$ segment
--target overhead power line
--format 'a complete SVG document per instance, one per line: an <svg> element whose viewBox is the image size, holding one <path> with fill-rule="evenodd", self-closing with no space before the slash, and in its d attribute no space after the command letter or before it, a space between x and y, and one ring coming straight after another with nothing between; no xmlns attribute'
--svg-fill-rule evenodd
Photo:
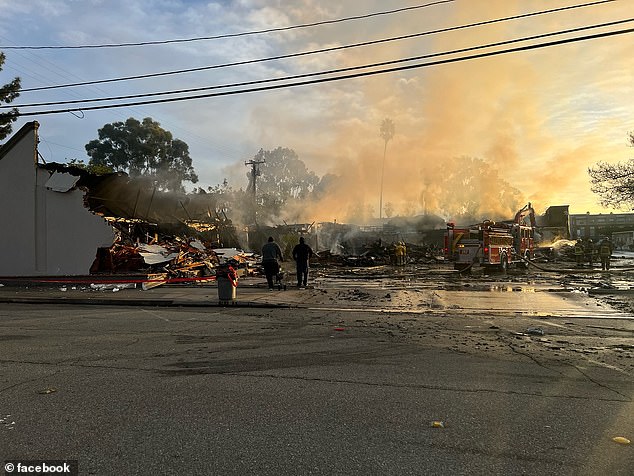
<svg viewBox="0 0 634 476"><path fill-rule="evenodd" d="M390 65L407 62L461 53L506 45L520 42L536 40L563 34L577 33L582 31L633 22L634 18L592 25L508 40L458 49L381 62L317 72L307 73L289 76L242 82L177 90L98 98L45 102L20 104L0 105L0 109L5 108L16 108L51 106L121 100L189 93L203 91L249 86L260 84L293 80L316 76L320 76Z"/></svg>
<svg viewBox="0 0 634 476"><path fill-rule="evenodd" d="M365 19L378 16L389 15L428 7L452 2L455 0L440 0L429 3L400 8L396 9L330 20L273 28L220 35L178 39L123 43L107 44L65 46L61 45L35 46L0 46L1 49L79 49L114 48L121 47L144 46L191 42L221 39L231 38L287 31L324 25L333 24L355 20ZM613 0L604 0L607 1L615 1Z"/></svg>
<svg viewBox="0 0 634 476"><path fill-rule="evenodd" d="M609 37L634 32L634 28L620 30L573 38L563 39L549 42L466 56L410 65L388 68L380 70L355 73L333 77L308 80L293 83L272 85L231 91L227 91L174 98L159 99L118 104L93 106L82 108L55 110L48 110L16 114L16 117L20 117L79 112L154 104L176 102L249 93L316 84L376 75L458 62L494 56L555 46L582 41Z"/></svg>
<svg viewBox="0 0 634 476"><path fill-rule="evenodd" d="M574 9L581 8L614 1L615 0L601 0L593 2L568 6L495 19L411 34L357 43L302 52L250 60L178 70L98 80L29 88L22 88L21 93L28 92L107 83L143 79L203 71L251 64L276 60L285 59L366 46L415 38L425 36L492 24L535 16L549 14Z"/></svg>

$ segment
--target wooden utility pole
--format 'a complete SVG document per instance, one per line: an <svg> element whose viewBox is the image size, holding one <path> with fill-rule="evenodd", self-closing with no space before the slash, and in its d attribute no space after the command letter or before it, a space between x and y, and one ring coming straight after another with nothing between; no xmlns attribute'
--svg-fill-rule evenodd
<svg viewBox="0 0 634 476"><path fill-rule="evenodd" d="M245 166L251 166L251 182L253 198L253 223L257 225L257 207L256 184L256 179L260 174L259 165L265 163L265 160L258 161L256 160L245 161Z"/></svg>

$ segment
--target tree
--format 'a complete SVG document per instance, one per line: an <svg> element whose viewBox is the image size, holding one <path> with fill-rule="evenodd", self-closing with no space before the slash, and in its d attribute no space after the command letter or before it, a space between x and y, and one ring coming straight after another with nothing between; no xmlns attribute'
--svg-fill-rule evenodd
<svg viewBox="0 0 634 476"><path fill-rule="evenodd" d="M270 151L260 150L254 157L253 161L258 162L265 161L259 165L259 174L257 178L257 194L258 216L266 218L278 215L283 206L290 201L306 199L320 180L314 172L308 170L305 164L292 149L279 147ZM251 171L248 175L251 180Z"/></svg>
<svg viewBox="0 0 634 476"><path fill-rule="evenodd" d="M20 84L20 78L16 77L10 82L0 87L0 106L10 103L19 96ZM18 108L13 108L8 112L0 113L0 141L7 137L12 132L12 128L11 124L18 118ZM0 71L2 71L2 66L5 61L5 57L4 53L0 52Z"/></svg>
<svg viewBox="0 0 634 476"><path fill-rule="evenodd" d="M99 139L92 140L85 146L87 153L90 158L89 165L101 165L109 167L116 171L124 171L133 177L142 176L151 180L159 191L167 191L184 192L183 181L197 182L198 178L192 166L192 162L187 144L179 139L174 139L171 133L161 128L159 123L148 117L141 122L133 118L129 118L124 122L118 122L107 124L98 131Z"/></svg>
<svg viewBox="0 0 634 476"><path fill-rule="evenodd" d="M384 141L384 153L382 166L381 181L380 195L379 216L380 220L382 218L383 206L383 188L384 178L385 164L387 145L388 141L392 139L394 135L395 131L395 127L393 121L387 118L382 121L380 128L380 135Z"/></svg>
<svg viewBox="0 0 634 476"><path fill-rule="evenodd" d="M71 159L68 163L68 165L76 167L85 170L90 173L97 175L104 175L109 174L114 172L112 168L108 166L103 165L87 164L82 160L75 159Z"/></svg>
<svg viewBox="0 0 634 476"><path fill-rule="evenodd" d="M587 170L591 178L591 191L599 195L601 205L608 207L624 209L631 209L634 205L634 159L630 159L624 163L609 164L604 162L599 162ZM630 146L634 147L634 131L627 134Z"/></svg>
<svg viewBox="0 0 634 476"><path fill-rule="evenodd" d="M602 162L597 163L594 167L589 167L588 172L591 178L591 191L599 195L599 201L603 206L617 208L628 209L634 207L634 159L631 159L624 163L610 164Z"/></svg>
<svg viewBox="0 0 634 476"><path fill-rule="evenodd" d="M438 188L434 189L434 195L437 199L437 209L445 216L459 219L464 222L473 221L485 218L494 219L508 217L512 217L522 202L523 197L520 191L510 185L499 173L497 169L482 159L469 157L454 157L435 164L434 176L443 178L437 184ZM491 216L492 213L499 216Z"/></svg>
<svg viewBox="0 0 634 476"><path fill-rule="evenodd" d="M391 202L387 202L385 205L385 213L387 218L391 218L394 213L395 209L394 204Z"/></svg>

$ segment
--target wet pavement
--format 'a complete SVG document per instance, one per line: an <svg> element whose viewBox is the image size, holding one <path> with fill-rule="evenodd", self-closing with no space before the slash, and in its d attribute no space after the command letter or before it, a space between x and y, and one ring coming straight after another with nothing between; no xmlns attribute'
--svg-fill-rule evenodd
<svg viewBox="0 0 634 476"><path fill-rule="evenodd" d="M0 418L11 425L0 426L0 453L21 458L53 457L78 459L82 474L559 474L564 475L629 474L634 461L630 446L620 446L612 438L633 436L634 328L627 272L602 273L594 270L512 271L504 275L480 273L463 277L444 266L312 269L309 289L268 290L262 277L241 278L235 302L220 307L215 284L165 285L150 289L68 284L0 287L0 368ZM613 294L592 294L591 289L610 289Z"/></svg>
<svg viewBox="0 0 634 476"><path fill-rule="evenodd" d="M563 318L634 319L634 273L617 267L608 273L595 269L557 268L546 273L543 266L536 270L512 270L505 274L486 274L479 271L463 276L444 265L413 265L405 267L341 268L317 269L311 272L311 284L304 290L290 284L269 291L262 277L244 277L239 281L235 299L220 302L216 282L189 284L167 284L144 290L139 284L63 283L22 282L18 284L0 284L0 303L45 303L176 306L297 307L350 310L360 309L371 312L418 314L518 316Z"/></svg>

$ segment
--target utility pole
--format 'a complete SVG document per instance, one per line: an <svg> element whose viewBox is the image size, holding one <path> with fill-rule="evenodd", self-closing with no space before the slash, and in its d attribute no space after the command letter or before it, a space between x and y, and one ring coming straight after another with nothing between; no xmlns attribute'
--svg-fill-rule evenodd
<svg viewBox="0 0 634 476"><path fill-rule="evenodd" d="M253 223L257 224L257 208L256 185L256 179L260 174L259 165L265 163L265 160L258 161L256 160L245 161L245 166L251 166L251 182L253 198Z"/></svg>

